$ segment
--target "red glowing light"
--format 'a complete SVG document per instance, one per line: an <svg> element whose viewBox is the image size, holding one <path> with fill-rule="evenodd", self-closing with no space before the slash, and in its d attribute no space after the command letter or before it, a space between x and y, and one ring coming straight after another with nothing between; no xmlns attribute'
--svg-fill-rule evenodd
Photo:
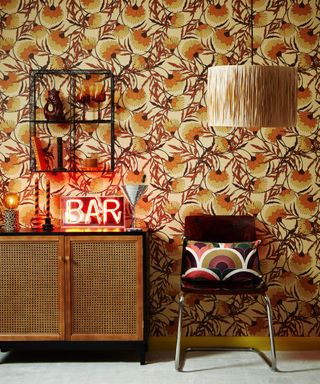
<svg viewBox="0 0 320 384"><path fill-rule="evenodd" d="M102 227L121 228L125 227L124 218L124 197L61 197L62 217L62 227L66 228L79 227Z"/></svg>

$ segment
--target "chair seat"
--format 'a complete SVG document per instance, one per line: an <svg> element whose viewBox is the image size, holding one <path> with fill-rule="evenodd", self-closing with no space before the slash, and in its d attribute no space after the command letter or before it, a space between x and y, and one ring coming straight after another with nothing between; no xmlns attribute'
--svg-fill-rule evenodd
<svg viewBox="0 0 320 384"><path fill-rule="evenodd" d="M262 295L266 293L267 287L265 283L261 281L255 284L253 283L236 283L232 284L228 283L228 286L220 285L222 286L213 285L215 286L210 286L210 284L202 284L185 281L181 281L181 291L185 293L205 294L220 295L233 295L237 294Z"/></svg>

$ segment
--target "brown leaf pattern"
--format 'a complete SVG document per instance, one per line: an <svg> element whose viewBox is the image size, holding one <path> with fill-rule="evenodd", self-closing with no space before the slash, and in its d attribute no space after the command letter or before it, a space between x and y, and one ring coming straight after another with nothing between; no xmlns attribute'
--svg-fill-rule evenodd
<svg viewBox="0 0 320 384"><path fill-rule="evenodd" d="M276 336L320 336L319 269L320 265L319 220L320 146L319 127L320 8L317 0L254 0L254 22L253 61L257 64L295 65L299 69L298 118L297 127L251 128L208 127L206 111L206 82L207 68L212 65L251 63L249 16L250 0L96 0L0 1L0 186L2 192L15 191L20 194L20 217L22 226L27 226L33 213L33 188L35 175L29 173L29 73L31 69L47 68L54 69L111 69L116 75L116 113L115 172L111 175L78 174L70 176L65 174L50 175L53 198L53 215L59 218L59 195L81 193L117 194L122 183L139 181L146 174L149 186L137 209L138 219L150 229L150 331L153 336L173 335L176 331L179 284L180 258L184 220L186 215L197 213L237 215L246 213L256 216L259 236L263 241L260 253L262 270L266 279L273 308ZM262 303L249 298L235 298L194 301L189 297L184 330L187 335L267 335L267 323ZM109 160L108 149L98 144L94 150ZM41 187L45 187L45 175L41 175Z"/></svg>

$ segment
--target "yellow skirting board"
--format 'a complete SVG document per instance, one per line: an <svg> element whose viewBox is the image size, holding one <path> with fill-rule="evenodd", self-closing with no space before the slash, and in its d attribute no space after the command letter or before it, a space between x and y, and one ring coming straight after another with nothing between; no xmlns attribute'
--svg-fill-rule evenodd
<svg viewBox="0 0 320 384"><path fill-rule="evenodd" d="M248 337L244 336L238 337L224 337L182 337L182 346L186 347L253 347L262 350L270 350L269 337ZM275 340L276 350L288 351L292 350L320 350L320 337L276 337ZM149 350L166 350L175 349L176 337L149 337Z"/></svg>

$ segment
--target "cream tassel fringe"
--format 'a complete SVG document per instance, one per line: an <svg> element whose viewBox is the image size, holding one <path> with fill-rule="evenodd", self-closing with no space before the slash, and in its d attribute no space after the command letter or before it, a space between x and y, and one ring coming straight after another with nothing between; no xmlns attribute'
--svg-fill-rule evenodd
<svg viewBox="0 0 320 384"><path fill-rule="evenodd" d="M258 65L242 66L229 66L217 66L209 68L208 75L208 88L207 93L208 115L208 122L210 126L272 127L281 126L295 126L296 122L297 108L297 68L280 66L262 66Z"/></svg>

